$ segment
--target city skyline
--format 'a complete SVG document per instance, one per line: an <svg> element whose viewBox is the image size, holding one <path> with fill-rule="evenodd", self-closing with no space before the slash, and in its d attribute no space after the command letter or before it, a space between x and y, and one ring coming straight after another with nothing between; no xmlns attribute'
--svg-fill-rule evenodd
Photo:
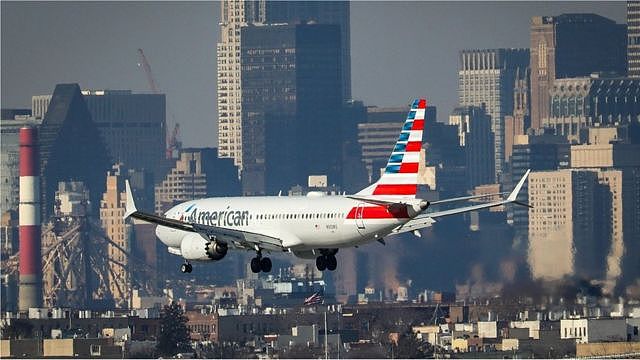
<svg viewBox="0 0 640 360"><path fill-rule="evenodd" d="M28 3L2 2L2 108L28 107L33 95L51 94L56 83L79 82L82 88L103 89L126 89L149 92L144 72L138 65L137 47L145 50L160 88L167 96L167 121L170 129L175 121L181 124L181 139L186 146L217 146L216 79L216 44L219 40L218 22L220 18L219 2L178 3ZM440 120L444 120L457 104L457 52L469 48L492 48L529 47L529 20L533 15L555 15L571 12L593 12L623 24L626 20L625 2L517 3L481 2L477 3L405 2L352 2L351 7L352 92L354 99L364 101L365 105L402 106L415 96L426 96L430 104L439 108ZM391 26L378 26L384 22Z"/></svg>

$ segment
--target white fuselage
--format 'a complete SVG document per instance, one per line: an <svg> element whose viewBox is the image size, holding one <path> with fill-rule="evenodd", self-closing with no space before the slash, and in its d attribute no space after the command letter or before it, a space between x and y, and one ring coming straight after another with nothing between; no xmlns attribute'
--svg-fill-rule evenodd
<svg viewBox="0 0 640 360"><path fill-rule="evenodd" d="M165 213L166 217L205 225L241 230L273 237L282 241L282 247L297 253L310 250L351 247L382 238L390 233L396 227L410 220L409 214L416 216L413 210L392 214L383 206L368 204L342 196L326 196L322 194L312 193L306 196L284 197L277 196L261 197L235 197L202 199L185 202L175 206ZM187 232L159 225L156 230L157 237L169 247L179 248Z"/></svg>

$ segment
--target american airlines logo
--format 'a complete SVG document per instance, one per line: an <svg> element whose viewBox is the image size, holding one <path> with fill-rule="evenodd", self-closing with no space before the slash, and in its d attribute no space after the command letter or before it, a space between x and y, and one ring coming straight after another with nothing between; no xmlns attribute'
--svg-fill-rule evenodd
<svg viewBox="0 0 640 360"><path fill-rule="evenodd" d="M200 211L196 208L193 208L193 211L184 219L189 222L212 226L249 226L249 211L236 211L232 210L216 211ZM190 207L185 211L187 212L192 208Z"/></svg>

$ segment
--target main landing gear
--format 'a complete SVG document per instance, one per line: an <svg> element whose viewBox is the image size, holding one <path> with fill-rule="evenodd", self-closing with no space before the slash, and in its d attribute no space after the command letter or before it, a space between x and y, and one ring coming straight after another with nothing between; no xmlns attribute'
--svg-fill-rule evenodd
<svg viewBox="0 0 640 360"><path fill-rule="evenodd" d="M262 257L262 256L261 252L258 252L256 257L252 258L250 264L251 269L253 273L266 272L270 272L272 268L272 263L269 257Z"/></svg>
<svg viewBox="0 0 640 360"><path fill-rule="evenodd" d="M327 270L332 271L336 270L337 266L337 260L335 256L338 250L336 249L330 249L326 250L321 250L322 255L321 255L316 258L316 266L319 271Z"/></svg>
<svg viewBox="0 0 640 360"><path fill-rule="evenodd" d="M191 273L192 271L192 265L190 263L186 262L182 264L180 269L182 273Z"/></svg>

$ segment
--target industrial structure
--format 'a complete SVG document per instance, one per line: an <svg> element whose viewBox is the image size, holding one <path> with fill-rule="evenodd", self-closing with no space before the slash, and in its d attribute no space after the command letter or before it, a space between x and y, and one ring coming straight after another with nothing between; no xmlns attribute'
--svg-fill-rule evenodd
<svg viewBox="0 0 640 360"><path fill-rule="evenodd" d="M39 160L38 151L37 132L35 128L25 127L20 129L20 192L19 215L19 274L20 287L19 292L19 310L25 311L32 307L39 307L42 303L42 283L41 250L41 229Z"/></svg>
<svg viewBox="0 0 640 360"><path fill-rule="evenodd" d="M91 217L91 207L87 204L90 198L87 188L80 182L59 183L59 189L56 193L56 207L53 215L45 225L43 233L43 252L44 298L45 305L50 307L61 306L92 309L99 308L128 307L127 303L114 303L114 299L130 299L126 294L136 289L151 291L152 284L145 280L149 270L143 262L132 260L131 252L124 248L121 241L115 242L107 236L99 223Z"/></svg>

